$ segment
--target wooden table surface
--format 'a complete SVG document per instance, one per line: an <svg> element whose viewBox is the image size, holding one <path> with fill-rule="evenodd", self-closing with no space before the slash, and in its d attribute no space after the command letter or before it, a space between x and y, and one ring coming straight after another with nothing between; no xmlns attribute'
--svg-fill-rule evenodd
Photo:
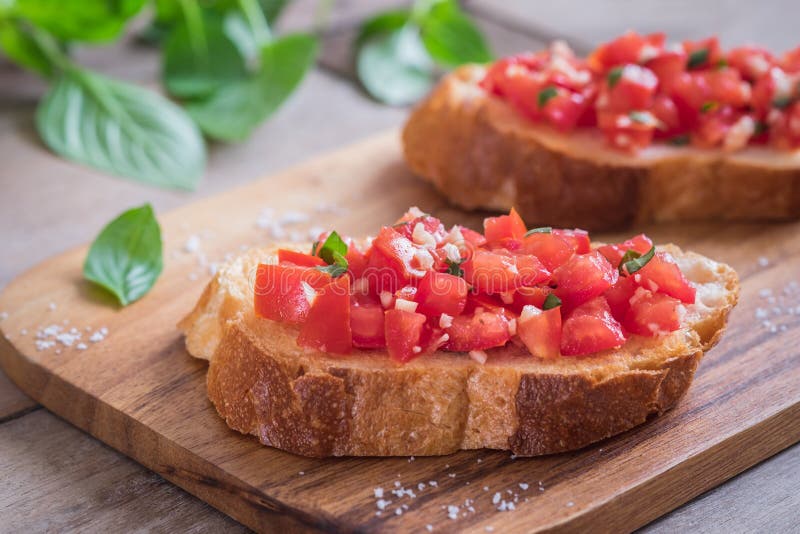
<svg viewBox="0 0 800 534"><path fill-rule="evenodd" d="M33 77L0 60L0 236L4 251L0 259L0 287L44 258L92 239L102 225L125 208L150 201L159 213L282 169L325 151L401 124L407 111L372 103L353 83L348 49L360 19L385 6L403 4L392 0L340 0L335 3L319 63L285 107L243 144L212 147L207 175L194 193L164 191L114 178L58 159L41 146L33 127L35 103L46 87ZM81 531L118 531L123 530L189 532L246 531L244 527L36 405L0 374L0 513L0 532ZM537 47L556 36L566 38L581 51L630 27L647 31L666 29L676 38L702 37L708 29L715 29L727 45L751 41L782 50L798 43L794 26L800 15L800 4L791 0L767 2L768 8L740 13L738 0L656 2L623 0L542 2L472 0L466 4L486 32L497 55ZM696 531L701 532L790 531L800 523L800 491L800 445L794 446L645 527L650 532ZM79 60L107 73L150 86L156 86L159 60L154 52L127 41L111 49L79 50ZM280 24L287 29L307 28L313 19L314 1L295 1Z"/></svg>

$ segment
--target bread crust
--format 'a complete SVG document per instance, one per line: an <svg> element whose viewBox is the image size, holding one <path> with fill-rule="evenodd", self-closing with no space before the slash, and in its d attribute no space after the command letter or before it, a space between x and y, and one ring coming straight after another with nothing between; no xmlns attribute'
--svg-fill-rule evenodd
<svg viewBox="0 0 800 534"><path fill-rule="evenodd" d="M450 201L464 208L507 210L514 205L528 223L606 230L654 221L697 220L749 220L774 221L800 218L800 151L782 153L768 148L749 148L736 153L657 144L633 156L608 148L597 130L565 134L523 118L502 99L488 95L476 85L486 71L480 66L465 66L446 76L426 99L411 114L402 133L405 158L411 170L437 187Z"/></svg>
<svg viewBox="0 0 800 534"><path fill-rule="evenodd" d="M462 449L506 449L525 457L577 449L634 427L672 407L687 390L702 356L719 338L738 296L738 280L732 268L672 247L664 247L678 257L685 272L698 284L698 304L687 309L687 327L659 339L634 337L621 349L581 358L537 359L514 345L491 350L486 364L477 363L465 354L438 352L400 365L382 351L355 351L350 355L331 355L299 347L296 343L297 328L256 317L252 311L252 293L247 294L247 276L253 266L274 256L271 251L254 251L222 268L206 289L194 310L181 323L191 355L210 359L207 381L209 399L232 429L256 436L262 443L304 456L349 456L445 455Z"/></svg>

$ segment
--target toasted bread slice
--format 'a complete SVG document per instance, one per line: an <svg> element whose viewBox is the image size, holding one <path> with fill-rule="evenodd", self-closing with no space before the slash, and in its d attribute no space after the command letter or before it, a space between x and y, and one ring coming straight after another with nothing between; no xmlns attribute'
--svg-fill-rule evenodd
<svg viewBox="0 0 800 534"><path fill-rule="evenodd" d="M276 249L252 250L222 267L207 287L194 310L179 325L185 334L188 351L195 357L210 360L207 377L208 395L231 429L256 436L264 444L307 456L347 456L441 455L464 449L509 449L519 455L539 455L575 449L629 429L672 407L687 389L703 353L717 342L738 296L737 274L728 266L673 246L665 246L676 258L684 274L697 286L697 303L686 307L684 328L659 338L632 337L623 348L586 357L537 358L513 344L488 351L488 360L482 365L463 353L437 352L400 365L382 351L355 351L348 355L333 355L297 346L297 328L258 317L254 314L252 282L258 263L276 262Z"/></svg>
<svg viewBox="0 0 800 534"><path fill-rule="evenodd" d="M692 220L783 220L800 218L800 151L781 151L767 147L752 147L736 152L679 147L658 143L631 155L609 147L597 129L585 129L566 134L522 117L501 98L491 96L477 86L486 71L482 66L465 66L445 77L429 97L416 108L403 128L404 156L412 171L434 184L451 202L469 209L483 208L506 211L514 205L528 223L579 227L596 230L614 228L651 221Z"/></svg>

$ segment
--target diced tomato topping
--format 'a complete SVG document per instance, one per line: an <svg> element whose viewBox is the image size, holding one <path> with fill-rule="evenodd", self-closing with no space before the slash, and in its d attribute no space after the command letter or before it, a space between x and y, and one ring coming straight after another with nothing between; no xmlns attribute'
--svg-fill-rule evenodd
<svg viewBox="0 0 800 534"><path fill-rule="evenodd" d="M652 291L663 293L678 299L685 303L690 304L695 303L696 289L686 278L670 254L658 251L651 260L633 275L634 280L641 286Z"/></svg>
<svg viewBox="0 0 800 534"><path fill-rule="evenodd" d="M562 326L561 353L565 355L585 355L622 346L626 340L620 324L612 315L607 302L603 297L596 297L573 310L571 314L565 319Z"/></svg>
<svg viewBox="0 0 800 534"><path fill-rule="evenodd" d="M635 294L630 298L630 306L625 316L623 324L628 331L637 334L650 337L674 331L680 328L680 322L679 309L681 304L679 300L664 294L650 292L643 288L638 288Z"/></svg>
<svg viewBox="0 0 800 534"><path fill-rule="evenodd" d="M413 209L401 219L401 226L383 227L369 245L362 246L345 236L340 236L347 249L336 265L347 262L346 273L316 256L280 248L276 264L262 264L257 268L254 291L254 312L259 317L299 326L298 345L334 354L345 354L353 350L385 349L399 363L441 350L460 352L483 351L512 344L542 358L587 354L618 346L626 340L623 331L648 336L679 330L681 302L692 303L695 291L669 254L662 252L619 268L626 251L634 250L642 256L652 251L652 240L641 234L620 243L593 248L587 231L541 228L526 235L525 224L516 212L486 220L487 239L483 234L459 227L446 230L439 220ZM320 236L323 243L332 232Z"/></svg>
<svg viewBox="0 0 800 534"><path fill-rule="evenodd" d="M647 253L653 246L652 242L645 234L640 234L619 244L605 245L598 247L598 251L611 263L613 267L618 268L622 258L627 250L633 250L637 252L641 255Z"/></svg>
<svg viewBox="0 0 800 534"><path fill-rule="evenodd" d="M474 252L471 259L462 264L466 279L477 291L490 294L508 292L519 287L532 286L547 281L550 277L550 273L535 256L523 254L513 254L500 250L490 252L478 249Z"/></svg>
<svg viewBox="0 0 800 534"><path fill-rule="evenodd" d="M484 220L484 233L485 237L488 242L499 242L504 239L509 238L517 240L523 240L527 229L524 222L513 207L509 214L496 217L489 217Z"/></svg>
<svg viewBox="0 0 800 534"><path fill-rule="evenodd" d="M517 333L532 355L544 358L554 358L560 356L560 351L562 324L561 312L559 308L553 308L543 311L535 306L527 306L517 323Z"/></svg>
<svg viewBox="0 0 800 534"><path fill-rule="evenodd" d="M591 244L588 232L580 229L553 229L552 234L561 238L570 243L576 254L584 254L591 251Z"/></svg>
<svg viewBox="0 0 800 534"><path fill-rule="evenodd" d="M381 348L386 346L384 319L384 311L378 302L361 303L352 301L350 311L350 321L353 346L360 348Z"/></svg>
<svg viewBox="0 0 800 534"><path fill-rule="evenodd" d="M636 152L659 140L711 149L739 150L751 144L769 143L779 149L792 150L800 147L800 124L791 121L791 106L800 100L800 46L778 58L763 48L746 46L723 52L716 37L666 47L664 33L645 35L629 31L618 38L599 46L584 61L562 44L553 45L547 50L501 59L489 67L479 86L504 99L522 116L566 132L579 128L599 127L610 145L623 151Z"/></svg>
<svg viewBox="0 0 800 534"><path fill-rule="evenodd" d="M286 249L278 249L278 257L279 263L289 262L295 265L307 267L322 266L326 265L322 259L316 256Z"/></svg>
<svg viewBox="0 0 800 534"><path fill-rule="evenodd" d="M461 315L453 318L451 327L444 328L450 339L445 343L445 348L452 351L465 352L473 350L482 350L505 345L510 338L508 318L502 313L491 311L475 312L472 316Z"/></svg>
<svg viewBox="0 0 800 534"><path fill-rule="evenodd" d="M479 247L483 246L487 243L487 239L481 234L475 231L465 227L458 227L465 241L474 247Z"/></svg>
<svg viewBox="0 0 800 534"><path fill-rule="evenodd" d="M467 283L463 278L445 273L430 271L421 279L416 296L416 300L419 304L418 311L428 316L445 314L452 315L458 315L462 313L466 304L468 289Z"/></svg>
<svg viewBox="0 0 800 534"><path fill-rule="evenodd" d="M422 354L421 340L426 319L425 315L400 309L390 309L385 312L385 337L388 354L394 359L401 362L406 362Z"/></svg>
<svg viewBox="0 0 800 534"><path fill-rule="evenodd" d="M600 295L617 282L619 275L616 269L597 250L589 253L576 255L563 265L554 271L553 279L556 284L555 294L559 297L567 308L574 308Z"/></svg>
<svg viewBox="0 0 800 534"><path fill-rule="evenodd" d="M331 280L330 275L321 271L298 266L290 265L260 264L257 269L254 291L254 302L256 315L276 321L291 323L299 323L305 320L311 306L309 301L314 299L316 291L327 285Z"/></svg>
<svg viewBox="0 0 800 534"><path fill-rule="evenodd" d="M611 111L626 112L632 109L647 109L651 107L658 83L658 78L650 69L633 64L624 65L618 78L614 78L613 86L611 80L607 81L608 87L607 97L608 101L604 108Z"/></svg>
<svg viewBox="0 0 800 534"><path fill-rule="evenodd" d="M548 232L550 233L533 233L523 239L522 245L522 249L525 253L534 255L540 260L547 270L552 271L566 262L575 252L578 246L583 247L583 244L578 244L570 238L565 239L556 233Z"/></svg>
<svg viewBox="0 0 800 534"><path fill-rule="evenodd" d="M333 280L328 284L319 290L313 302L297 339L298 345L314 348L324 352L346 354L352 350L352 338L350 318L350 277L342 276Z"/></svg>
<svg viewBox="0 0 800 534"><path fill-rule="evenodd" d="M614 318L621 322L624 321L626 315L630 307L630 300L636 291L637 287L632 277L620 277L617 283L608 289L603 295L605 297Z"/></svg>

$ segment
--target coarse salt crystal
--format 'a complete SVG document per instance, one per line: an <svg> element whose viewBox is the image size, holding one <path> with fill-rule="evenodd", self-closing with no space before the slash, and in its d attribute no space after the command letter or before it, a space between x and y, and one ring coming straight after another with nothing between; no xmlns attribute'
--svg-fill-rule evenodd
<svg viewBox="0 0 800 534"><path fill-rule="evenodd" d="M527 490L529 488L529 484L525 483L519 483L519 487L523 490Z"/></svg>
<svg viewBox="0 0 800 534"><path fill-rule="evenodd" d="M433 526L431 524L427 524L426 527L425 527L428 532L432 532L433 530Z"/></svg>
<svg viewBox="0 0 800 534"><path fill-rule="evenodd" d="M76 345L76 349L81 350L86 350L88 347L85 343L81 342Z"/></svg>
<svg viewBox="0 0 800 534"><path fill-rule="evenodd" d="M384 491L382 487L375 487L373 491L374 497L377 499L381 499L384 495Z"/></svg>
<svg viewBox="0 0 800 534"><path fill-rule="evenodd" d="M769 264L769 259L763 256L759 257L758 260L757 259L759 266L763 267L767 267Z"/></svg>
<svg viewBox="0 0 800 534"><path fill-rule="evenodd" d="M391 501L383 499L379 499L376 503L377 508L382 511L383 510L385 510L388 505L391 504Z"/></svg>
<svg viewBox="0 0 800 534"><path fill-rule="evenodd" d="M497 504L500 502L501 498L501 494L498 492L497 492L493 495L492 502L492 503L496 505Z"/></svg>
<svg viewBox="0 0 800 534"><path fill-rule="evenodd" d="M51 311L55 311L57 307L56 303L54 302L50 302L48 305L48 309Z"/></svg>
<svg viewBox="0 0 800 534"><path fill-rule="evenodd" d="M458 518L459 507L452 505L447 506L448 516L451 520L454 520Z"/></svg>
<svg viewBox="0 0 800 534"><path fill-rule="evenodd" d="M403 511L403 509L398 507L395 511L395 514L399 516L400 515L402 515Z"/></svg>
<svg viewBox="0 0 800 534"><path fill-rule="evenodd" d="M306 222L311 219L308 214L298 211L287 211L281 215L278 219L279 223L286 225L290 225L302 223Z"/></svg>
<svg viewBox="0 0 800 534"><path fill-rule="evenodd" d="M2 321L8 318L9 316L10 315L6 312L0 312L0 321Z"/></svg>
<svg viewBox="0 0 800 534"><path fill-rule="evenodd" d="M572 507L574 506L574 502L570 501L568 502L567 502L566 506L568 507Z"/></svg>
<svg viewBox="0 0 800 534"><path fill-rule="evenodd" d="M198 235L192 235L187 238L183 248L185 252L190 253L196 253L200 248L201 241Z"/></svg>
<svg viewBox="0 0 800 534"><path fill-rule="evenodd" d="M771 296L773 291L769 288L763 288L759 291L758 295L762 298L767 298Z"/></svg>

